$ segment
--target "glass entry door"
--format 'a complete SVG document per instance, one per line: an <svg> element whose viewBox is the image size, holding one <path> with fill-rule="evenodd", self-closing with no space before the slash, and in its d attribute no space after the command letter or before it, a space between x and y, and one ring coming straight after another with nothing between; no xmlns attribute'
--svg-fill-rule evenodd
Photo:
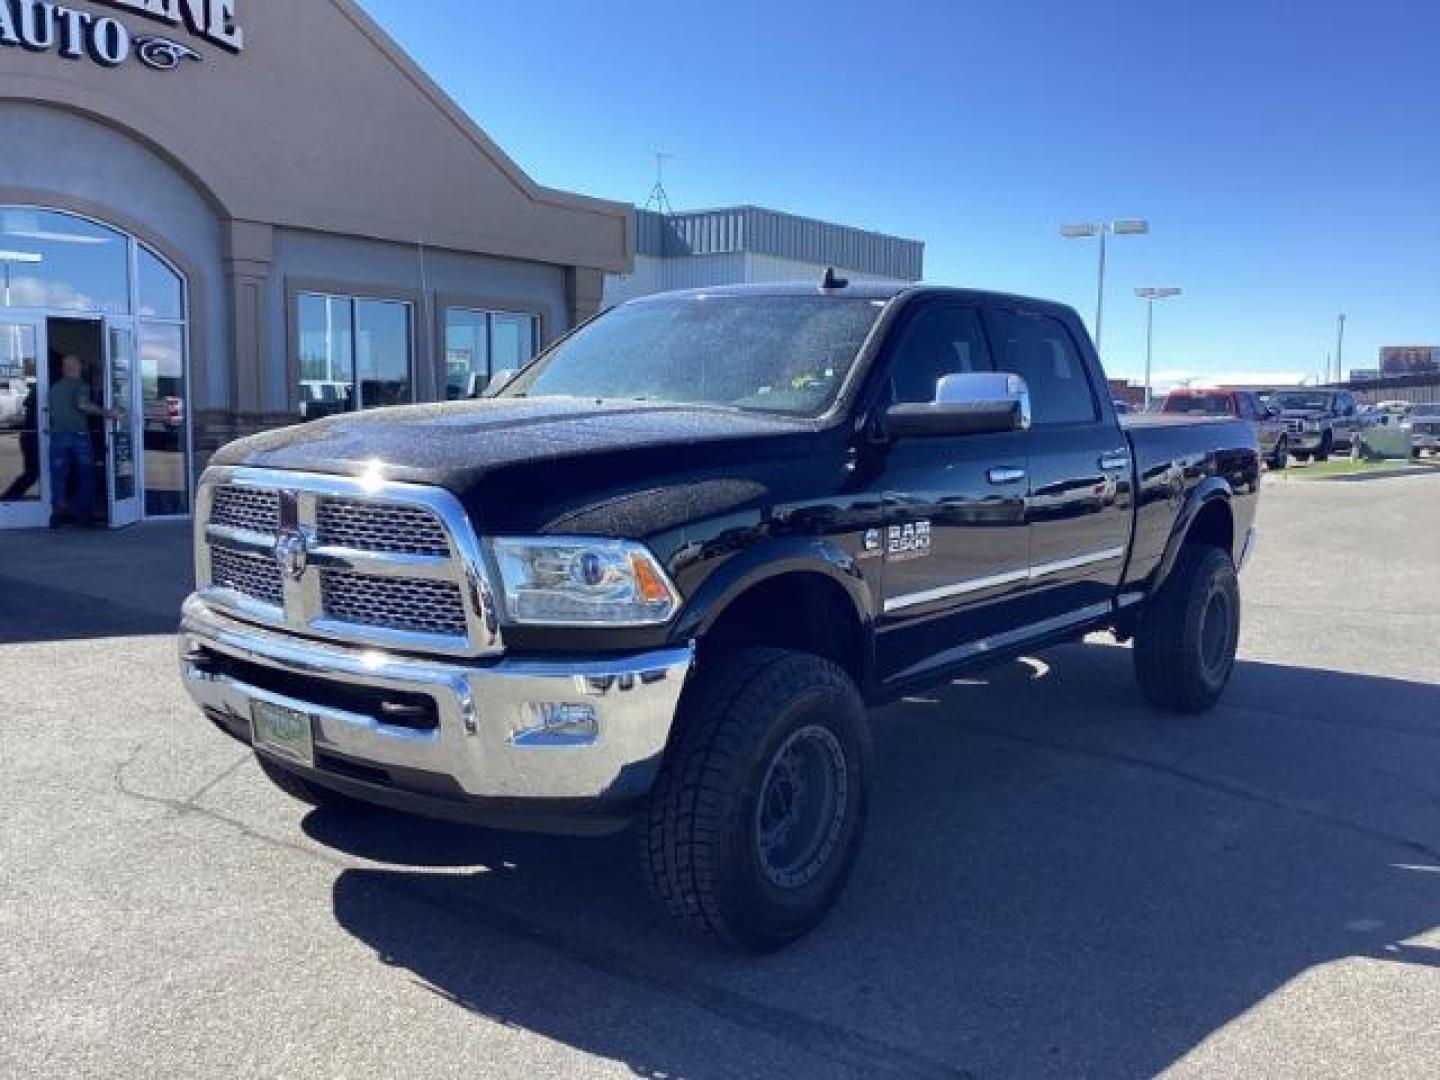
<svg viewBox="0 0 1440 1080"><path fill-rule="evenodd" d="M43 365L46 357L46 327L43 319L0 314L0 528L35 528L48 524L50 490L44 424L46 412L44 397L49 377Z"/></svg>
<svg viewBox="0 0 1440 1080"><path fill-rule="evenodd" d="M122 528L137 523L143 515L143 488L140 480L137 449L143 436L143 416L140 403L140 385L136 375L135 333L131 326L107 324L105 367L105 406L117 415L106 421L106 470L110 528Z"/></svg>

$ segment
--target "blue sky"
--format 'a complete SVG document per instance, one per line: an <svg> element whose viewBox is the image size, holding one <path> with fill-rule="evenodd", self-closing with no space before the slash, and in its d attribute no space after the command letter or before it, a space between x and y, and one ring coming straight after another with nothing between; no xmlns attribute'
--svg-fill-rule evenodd
<svg viewBox="0 0 1440 1080"><path fill-rule="evenodd" d="M1060 240L1061 222L1137 215L1152 220L1153 235L1113 241L1103 346L1108 369L1121 376L1144 368L1144 311L1134 287L1174 284L1186 295L1157 310L1155 367L1164 373L1318 372L1335 344L1336 315L1347 313L1345 367L1374 367L1380 344L1440 343L1440 6L1426 0L1164 3L1086 1L857 3L850 0L716 3L531 0L524 5L458 0L362 0L363 4L512 157L542 184L641 202L653 181L653 150L673 150L666 183L677 210L749 202L925 240L928 280L1030 293L1065 300L1093 319L1096 253L1092 243Z"/></svg>

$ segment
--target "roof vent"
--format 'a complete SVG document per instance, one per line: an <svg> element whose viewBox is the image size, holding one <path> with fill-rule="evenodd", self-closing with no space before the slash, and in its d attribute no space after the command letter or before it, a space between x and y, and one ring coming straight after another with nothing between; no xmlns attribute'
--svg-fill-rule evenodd
<svg viewBox="0 0 1440 1080"><path fill-rule="evenodd" d="M849 280L838 276L834 267L828 267L821 284L821 290L838 290L846 288L849 284Z"/></svg>

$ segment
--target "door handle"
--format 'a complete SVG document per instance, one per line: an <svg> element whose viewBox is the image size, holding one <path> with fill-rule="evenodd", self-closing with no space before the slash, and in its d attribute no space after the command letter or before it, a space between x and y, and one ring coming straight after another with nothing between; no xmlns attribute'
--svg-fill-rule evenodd
<svg viewBox="0 0 1440 1080"><path fill-rule="evenodd" d="M1014 467L997 467L989 469L987 476L990 484L1003 485L1023 481L1026 477L1026 470Z"/></svg>
<svg viewBox="0 0 1440 1080"><path fill-rule="evenodd" d="M1103 470L1116 470L1129 468L1130 458L1128 452L1121 451L1102 454L1099 460L1099 467Z"/></svg>

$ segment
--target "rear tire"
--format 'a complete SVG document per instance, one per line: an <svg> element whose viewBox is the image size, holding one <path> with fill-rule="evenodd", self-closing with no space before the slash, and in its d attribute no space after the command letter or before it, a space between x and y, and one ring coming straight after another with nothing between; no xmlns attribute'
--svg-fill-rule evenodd
<svg viewBox="0 0 1440 1080"><path fill-rule="evenodd" d="M851 679L837 665L816 656L777 649L745 649L700 673L682 704L679 727L650 800L642 830L642 860L653 895L667 913L692 930L754 953L774 951L802 937L820 922L844 888L858 851L866 817L871 751L868 721L863 703Z"/></svg>
<svg viewBox="0 0 1440 1080"><path fill-rule="evenodd" d="M1222 694L1233 671L1240 626L1240 598L1235 568L1228 553L1209 544L1190 544L1183 548L1169 579L1141 613L1135 634L1134 657L1137 680L1146 698L1158 708L1179 713L1199 713L1210 709Z"/></svg>

